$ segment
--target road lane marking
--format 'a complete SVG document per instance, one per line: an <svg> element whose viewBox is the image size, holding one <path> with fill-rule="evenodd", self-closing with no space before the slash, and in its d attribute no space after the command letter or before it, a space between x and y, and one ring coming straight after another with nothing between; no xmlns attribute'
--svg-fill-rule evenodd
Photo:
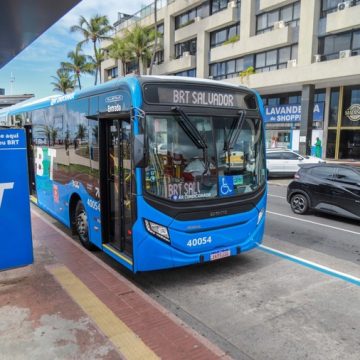
<svg viewBox="0 0 360 360"><path fill-rule="evenodd" d="M158 359L160 358L124 323L75 275L65 266L60 265L58 266L49 267L49 270L59 283L72 298L95 323L100 329L109 339L126 359L140 360L145 359Z"/></svg>
<svg viewBox="0 0 360 360"><path fill-rule="evenodd" d="M312 221L295 217L278 213L270 211L267 210L267 213L273 215L275 215L287 218L293 219L299 221L313 224L329 228L334 229L340 231L342 231L357 235L360 235L360 232L358 232L329 225Z"/></svg>
<svg viewBox="0 0 360 360"><path fill-rule="evenodd" d="M335 270L317 263L283 252L266 246L258 243L259 248L265 252L274 255L278 256L287 260L289 260L309 268L340 279L351 283L355 285L360 286L360 278Z"/></svg>
<svg viewBox="0 0 360 360"><path fill-rule="evenodd" d="M279 198L286 199L286 197L277 195L268 194L269 197L274 197Z"/></svg>

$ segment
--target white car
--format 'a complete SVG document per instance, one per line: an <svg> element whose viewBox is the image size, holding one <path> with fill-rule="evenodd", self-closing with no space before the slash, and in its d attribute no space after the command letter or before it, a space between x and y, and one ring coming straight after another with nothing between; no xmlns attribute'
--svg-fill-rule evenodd
<svg viewBox="0 0 360 360"><path fill-rule="evenodd" d="M310 164L321 163L326 162L319 158L311 156L305 156L300 155L294 151L286 149L266 149L267 166L268 176L291 176L295 174L299 169L299 165L304 164Z"/></svg>

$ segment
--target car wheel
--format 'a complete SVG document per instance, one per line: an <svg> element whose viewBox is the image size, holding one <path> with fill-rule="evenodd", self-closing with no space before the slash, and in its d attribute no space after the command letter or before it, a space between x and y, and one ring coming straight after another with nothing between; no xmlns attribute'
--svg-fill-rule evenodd
<svg viewBox="0 0 360 360"><path fill-rule="evenodd" d="M96 249L96 246L89 241L88 223L86 211L83 205L82 201L78 201L75 212L75 229L81 243L85 248L92 251Z"/></svg>
<svg viewBox="0 0 360 360"><path fill-rule="evenodd" d="M309 207L309 203L307 198L305 195L301 194L294 194L291 198L290 203L292 211L297 214L304 214L308 211Z"/></svg>

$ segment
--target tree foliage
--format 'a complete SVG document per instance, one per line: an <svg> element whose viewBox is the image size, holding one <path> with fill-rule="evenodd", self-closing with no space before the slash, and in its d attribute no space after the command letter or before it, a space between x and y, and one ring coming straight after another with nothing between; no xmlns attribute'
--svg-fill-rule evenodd
<svg viewBox="0 0 360 360"><path fill-rule="evenodd" d="M75 91L74 90L76 86L76 81L72 75L70 74L69 70L63 68L59 68L56 73L58 75L52 77L54 81L50 83L54 86L53 91L63 92L61 93L65 94L69 93L73 91Z"/></svg>

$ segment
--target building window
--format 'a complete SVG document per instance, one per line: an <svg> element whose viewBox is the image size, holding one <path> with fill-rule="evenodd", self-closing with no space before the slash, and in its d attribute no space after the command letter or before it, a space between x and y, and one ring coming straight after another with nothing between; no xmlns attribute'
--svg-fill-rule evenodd
<svg viewBox="0 0 360 360"><path fill-rule="evenodd" d="M286 68L288 60L297 59L297 54L298 48L297 44L290 46L261 53L255 54L255 72L265 72L279 69Z"/></svg>
<svg viewBox="0 0 360 360"><path fill-rule="evenodd" d="M221 45L230 40L230 41L235 40L235 41L239 39L240 29L240 24L238 23L236 24L228 27L215 31L210 34L210 44L211 48L213 48Z"/></svg>
<svg viewBox="0 0 360 360"><path fill-rule="evenodd" d="M285 25L288 26L295 27L299 26L300 22L300 1L292 4L275 10L257 15L256 22L256 34L261 34L273 30L274 23L280 21L284 21Z"/></svg>
<svg viewBox="0 0 360 360"><path fill-rule="evenodd" d="M204 18L204 17L208 16L209 10L208 2L207 4L205 1L205 3L197 7L191 9L175 17L175 29L178 29L188 25L194 22L196 17Z"/></svg>
<svg viewBox="0 0 360 360"><path fill-rule="evenodd" d="M197 42L196 38L181 43L175 44L175 57L178 58L182 57L184 53L184 52L188 52L192 55L195 55L196 53Z"/></svg>
<svg viewBox="0 0 360 360"><path fill-rule="evenodd" d="M196 77L196 68L192 69L191 69L184 71L173 74L176 76L194 77Z"/></svg>
<svg viewBox="0 0 360 360"><path fill-rule="evenodd" d="M131 61L126 63L125 70L126 70L126 74L133 73L138 73L138 64L137 59L135 59Z"/></svg>
<svg viewBox="0 0 360 360"><path fill-rule="evenodd" d="M350 50L349 56L352 55L360 55L360 30L356 30L358 31L353 31L332 35L327 36L319 38L319 43L318 52L322 55L322 59L327 60L338 59L340 56L340 51Z"/></svg>
<svg viewBox="0 0 360 360"><path fill-rule="evenodd" d="M114 67L110 69L107 69L107 76L108 80L114 78L118 77L118 67Z"/></svg>
<svg viewBox="0 0 360 360"><path fill-rule="evenodd" d="M267 95L262 97L263 102L265 107L266 106L275 106L293 104L301 104L301 92L296 92L292 93L283 94L275 95Z"/></svg>
<svg viewBox="0 0 360 360"><path fill-rule="evenodd" d="M327 14L332 13L338 11L338 5L341 3L345 2L345 0L321 0L321 12L320 17L323 18L327 16ZM351 6L356 6L354 5L360 4L360 0L353 0L351 1L350 2Z"/></svg>
<svg viewBox="0 0 360 360"><path fill-rule="evenodd" d="M238 59L234 59L222 62L210 64L210 76L214 79L218 80L231 78L240 76L239 75L239 73L245 69L244 63L244 59L242 58L236 58Z"/></svg>
<svg viewBox="0 0 360 360"><path fill-rule="evenodd" d="M232 0L211 0L210 3L210 13L213 14L214 14L227 8L229 2L234 1ZM240 4L240 0L236 0L236 4Z"/></svg>
<svg viewBox="0 0 360 360"><path fill-rule="evenodd" d="M155 52L155 56L154 63L156 64L160 64L164 62L164 51L162 50Z"/></svg>
<svg viewBox="0 0 360 360"><path fill-rule="evenodd" d="M162 35L164 34L164 24L162 23L160 24L158 24L157 27L157 32Z"/></svg>
<svg viewBox="0 0 360 360"><path fill-rule="evenodd" d="M360 128L360 120L354 120L351 113L350 109L352 105L356 105L356 109L357 109L356 113L357 115L360 104L360 87L358 84L357 86L353 86L345 87L344 94L344 102L342 114L342 121L341 126L346 127L356 127ZM349 111L348 115L346 115L348 110ZM359 150L359 156L360 154L360 147ZM358 118L356 114L355 118ZM360 146L360 142L359 145L357 146Z"/></svg>

